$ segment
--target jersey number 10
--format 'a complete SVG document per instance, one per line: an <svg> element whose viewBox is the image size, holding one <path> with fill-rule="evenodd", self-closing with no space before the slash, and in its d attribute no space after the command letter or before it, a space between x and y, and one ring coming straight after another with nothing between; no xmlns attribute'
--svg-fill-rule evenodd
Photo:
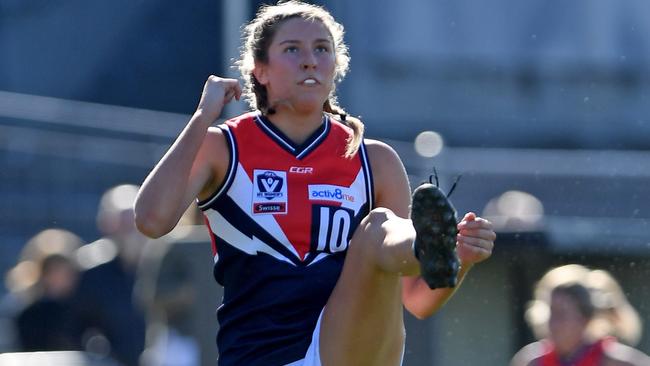
<svg viewBox="0 0 650 366"><path fill-rule="evenodd" d="M315 206L313 212L314 221L318 226L317 251L334 253L346 250L348 245L353 216L353 211L342 207L322 206Z"/></svg>

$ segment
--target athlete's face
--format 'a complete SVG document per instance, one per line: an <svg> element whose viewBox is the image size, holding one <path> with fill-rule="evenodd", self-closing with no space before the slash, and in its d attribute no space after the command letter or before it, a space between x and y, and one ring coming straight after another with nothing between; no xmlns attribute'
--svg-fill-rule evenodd
<svg viewBox="0 0 650 366"><path fill-rule="evenodd" d="M575 299L566 293L558 292L554 292L551 298L549 326L550 337L560 354L568 354L576 350L583 343L585 330L589 321L580 311Z"/></svg>
<svg viewBox="0 0 650 366"><path fill-rule="evenodd" d="M284 105L288 105L296 111L310 111L322 107L334 85L335 63L334 47L331 35L323 23L317 20L311 21L300 18L291 18L280 24L269 47L268 54L268 63L264 64L260 63L256 64L255 75L258 81L267 88L269 105L280 108Z"/></svg>

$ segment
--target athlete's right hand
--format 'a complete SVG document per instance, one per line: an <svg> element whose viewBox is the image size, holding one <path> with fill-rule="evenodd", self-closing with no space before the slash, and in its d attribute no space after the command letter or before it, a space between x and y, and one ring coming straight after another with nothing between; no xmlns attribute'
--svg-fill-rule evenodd
<svg viewBox="0 0 650 366"><path fill-rule="evenodd" d="M238 80L227 78L222 78L214 75L210 75L205 84L203 90L197 109L196 113L210 123L213 123L220 115L224 106L234 98L238 101L241 96L242 90Z"/></svg>

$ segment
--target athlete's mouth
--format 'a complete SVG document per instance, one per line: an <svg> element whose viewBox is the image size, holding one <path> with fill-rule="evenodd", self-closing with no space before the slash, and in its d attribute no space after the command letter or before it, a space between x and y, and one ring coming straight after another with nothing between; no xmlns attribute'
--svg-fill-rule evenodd
<svg viewBox="0 0 650 366"><path fill-rule="evenodd" d="M318 80L314 78L307 78L305 79L298 84L305 85L315 85L320 84Z"/></svg>

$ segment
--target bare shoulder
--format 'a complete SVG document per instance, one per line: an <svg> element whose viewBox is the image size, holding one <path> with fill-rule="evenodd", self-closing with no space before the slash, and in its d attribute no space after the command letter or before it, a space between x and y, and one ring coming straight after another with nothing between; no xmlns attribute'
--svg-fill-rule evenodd
<svg viewBox="0 0 650 366"><path fill-rule="evenodd" d="M210 127L207 132L205 136L203 144L205 148L209 148L213 154L216 148L218 152L227 152L229 149L229 147L226 135L222 129L217 127ZM218 156L222 156L221 154Z"/></svg>
<svg viewBox="0 0 650 366"><path fill-rule="evenodd" d="M230 152L229 144L226 136L222 129L215 127L210 127L207 132L204 139L197 158L199 165L207 166L210 171L209 180L203 187L198 196L200 200L210 195L220 186L224 179L227 172L231 157Z"/></svg>
<svg viewBox="0 0 650 366"><path fill-rule="evenodd" d="M534 342L525 346L514 355L511 361L510 366L534 366L539 362L537 362L544 354L544 347L542 343L538 341L539 342Z"/></svg>
<svg viewBox="0 0 650 366"><path fill-rule="evenodd" d="M611 366L650 366L650 357L638 350L618 342L612 342L605 347L605 353L608 359L606 365Z"/></svg>
<svg viewBox="0 0 650 366"><path fill-rule="evenodd" d="M222 129L214 126L210 127L209 126L206 136L205 141L206 143L215 144L221 144L226 145L226 138L224 133Z"/></svg>
<svg viewBox="0 0 650 366"><path fill-rule="evenodd" d="M400 158L395 150L391 146L384 142L378 140L368 139L363 139L367 149L369 159L373 170L373 174L380 174L387 170L388 174L396 169L403 169L403 165Z"/></svg>
<svg viewBox="0 0 650 366"><path fill-rule="evenodd" d="M395 150L387 144L378 140L366 139L364 141L366 146L372 172L376 206L389 208L402 217L408 217L408 206L410 202L410 188L405 169L400 158Z"/></svg>
<svg viewBox="0 0 650 366"><path fill-rule="evenodd" d="M379 140L371 139L364 139L364 142L368 150L368 154L393 154L397 157L397 154L391 146L384 142Z"/></svg>
<svg viewBox="0 0 650 366"><path fill-rule="evenodd" d="M204 139L199 156L199 158L207 162L215 168L220 169L227 167L230 159L229 145L225 134L222 129L215 127L210 127L207 132Z"/></svg>

